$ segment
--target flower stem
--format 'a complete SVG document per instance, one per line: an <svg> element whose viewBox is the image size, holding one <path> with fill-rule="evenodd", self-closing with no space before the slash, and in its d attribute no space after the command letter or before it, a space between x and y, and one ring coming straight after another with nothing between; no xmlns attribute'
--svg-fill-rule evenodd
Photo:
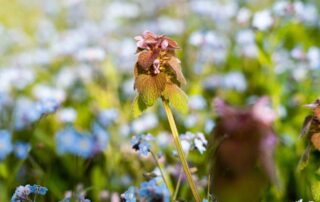
<svg viewBox="0 0 320 202"><path fill-rule="evenodd" d="M184 152L183 152L179 137L178 132L173 115L168 103L169 102L163 99L163 103L169 123L173 137L174 141L178 154L180 160L182 164L183 169L186 175L187 179L188 182L196 202L200 202L201 200L196 188L196 186L192 178L191 173L186 160Z"/></svg>
<svg viewBox="0 0 320 202"><path fill-rule="evenodd" d="M179 174L178 182L177 183L174 194L173 199L173 201L175 201L177 197L180 187L183 173L183 171L181 167Z"/></svg>
<svg viewBox="0 0 320 202"><path fill-rule="evenodd" d="M171 183L169 184L170 181L166 179L168 178L167 175L166 176L162 168L162 167L159 162L155 154L151 151L150 152L156 164L160 171L160 172L165 184L166 184L167 187L171 194L173 190Z"/></svg>

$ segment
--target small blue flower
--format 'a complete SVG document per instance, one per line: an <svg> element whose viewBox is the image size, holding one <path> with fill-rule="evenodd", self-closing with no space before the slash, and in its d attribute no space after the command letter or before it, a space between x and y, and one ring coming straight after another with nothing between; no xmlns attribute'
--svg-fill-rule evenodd
<svg viewBox="0 0 320 202"><path fill-rule="evenodd" d="M48 190L46 187L44 187L37 185L34 185L30 186L30 193L41 195L46 195L46 194Z"/></svg>
<svg viewBox="0 0 320 202"><path fill-rule="evenodd" d="M8 131L4 130L0 130L0 160L1 160L5 159L7 155L11 153L13 149L13 146L11 140L11 135Z"/></svg>
<svg viewBox="0 0 320 202"><path fill-rule="evenodd" d="M69 153L69 152L73 153L75 145L75 142L77 138L77 133L74 129L73 127L68 127L60 131L56 134L56 142L57 152L60 154Z"/></svg>
<svg viewBox="0 0 320 202"><path fill-rule="evenodd" d="M42 195L42 196L46 194L48 190L46 187L44 187L37 185L24 185L26 186L21 186L17 187L11 199L11 202L16 202L31 201L31 199L29 197L30 194Z"/></svg>
<svg viewBox="0 0 320 202"><path fill-rule="evenodd" d="M31 149L31 145L28 143L20 141L17 141L14 146L14 152L15 154L18 159L26 159L28 156L29 152Z"/></svg>
<svg viewBox="0 0 320 202"><path fill-rule="evenodd" d="M30 185L25 185L27 186L18 186L15 191L13 195L12 194L11 202L20 202L25 201L29 199L28 197L31 192L30 189Z"/></svg>
<svg viewBox="0 0 320 202"><path fill-rule="evenodd" d="M40 116L46 115L52 113L53 113L59 108L60 104L60 102L54 99L43 99L45 100L40 100L40 101L36 103L36 107L39 112L42 115Z"/></svg>
<svg viewBox="0 0 320 202"><path fill-rule="evenodd" d="M92 136L83 134L79 135L78 135L75 142L74 143L74 150L75 154L81 157L85 158L89 158L93 153L94 146L94 142Z"/></svg>
<svg viewBox="0 0 320 202"><path fill-rule="evenodd" d="M109 140L109 136L108 132L97 123L94 123L92 127L92 131L94 139L95 145L95 150L99 152L102 151L104 151L107 147Z"/></svg>
<svg viewBox="0 0 320 202"><path fill-rule="evenodd" d="M99 123L100 123L104 126L108 126L112 123L118 118L119 114L118 110L116 109L112 109L113 108L109 109L106 109L102 111L99 113L97 119L98 117Z"/></svg>
<svg viewBox="0 0 320 202"><path fill-rule="evenodd" d="M150 141L152 141L154 139L152 135L151 134L143 135L138 134L138 135L133 136L131 140L131 145L134 150L139 151L139 154L142 155L147 156L150 151L150 146L151 148Z"/></svg>
<svg viewBox="0 0 320 202"><path fill-rule="evenodd" d="M160 200L164 202L169 202L170 200L170 193L166 186L161 179L153 178L155 179L149 180L151 181L141 183L141 187L139 190L139 192L140 196L148 202L151 202L156 200Z"/></svg>
<svg viewBox="0 0 320 202"><path fill-rule="evenodd" d="M132 185L126 192L121 195L122 198L125 199L125 202L136 202L135 189Z"/></svg>
<svg viewBox="0 0 320 202"><path fill-rule="evenodd" d="M150 151L150 143L148 142L141 142L143 143L139 144L139 154L142 155L147 156Z"/></svg>

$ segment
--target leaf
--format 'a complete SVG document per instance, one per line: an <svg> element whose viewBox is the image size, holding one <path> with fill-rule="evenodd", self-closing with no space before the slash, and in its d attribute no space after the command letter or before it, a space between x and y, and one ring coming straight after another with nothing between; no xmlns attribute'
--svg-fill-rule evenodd
<svg viewBox="0 0 320 202"><path fill-rule="evenodd" d="M307 165L309 160L311 147L310 144L308 144L301 158L300 159L299 163L298 168L300 171L304 169Z"/></svg>
<svg viewBox="0 0 320 202"><path fill-rule="evenodd" d="M177 80L180 84L181 85L186 85L186 81L182 72L181 69L180 61L175 57L171 57L167 63L173 70L175 74Z"/></svg>
<svg viewBox="0 0 320 202"><path fill-rule="evenodd" d="M141 74L136 78L135 83L135 88L139 93L143 102L148 106L152 106L156 100L161 94L165 88L166 80L166 75L163 73L161 73L155 76L154 76L143 74Z"/></svg>
<svg viewBox="0 0 320 202"><path fill-rule="evenodd" d="M167 84L165 89L162 94L165 99L168 100L170 105L178 111L184 114L187 114L188 110L188 97L177 85L170 83L168 84Z"/></svg>
<svg viewBox="0 0 320 202"><path fill-rule="evenodd" d="M305 136L309 131L311 124L313 120L313 116L311 115L310 115L306 117L304 121L303 126L301 131L300 136L301 137Z"/></svg>
<svg viewBox="0 0 320 202"><path fill-rule="evenodd" d="M313 200L316 201L320 201L320 181L316 181L312 183L311 192L312 192Z"/></svg>
<svg viewBox="0 0 320 202"><path fill-rule="evenodd" d="M320 151L320 133L316 133L311 136L311 141L313 145L316 149Z"/></svg>
<svg viewBox="0 0 320 202"><path fill-rule="evenodd" d="M136 118L141 115L143 111L147 109L147 107L139 95L137 95L134 100L132 104L132 113L134 118Z"/></svg>
<svg viewBox="0 0 320 202"><path fill-rule="evenodd" d="M138 58L138 63L142 68L146 70L147 69L152 65L154 60L156 59L158 55L157 53L150 50L151 51L143 51L139 53Z"/></svg>

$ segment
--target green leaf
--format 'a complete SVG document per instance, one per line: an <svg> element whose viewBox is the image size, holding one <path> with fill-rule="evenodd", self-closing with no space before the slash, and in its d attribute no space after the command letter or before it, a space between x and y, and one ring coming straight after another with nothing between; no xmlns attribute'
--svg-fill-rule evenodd
<svg viewBox="0 0 320 202"><path fill-rule="evenodd" d="M320 201L320 181L316 181L312 183L312 188L311 188L313 199L316 201Z"/></svg>
<svg viewBox="0 0 320 202"><path fill-rule="evenodd" d="M141 115L143 111L147 109L147 106L145 104L142 100L140 96L138 96L140 95L136 96L132 104L132 113L134 118L136 118Z"/></svg>
<svg viewBox="0 0 320 202"><path fill-rule="evenodd" d="M180 89L177 85L170 83L171 84L167 84L165 89L162 94L165 99L168 100L170 105L175 109L180 112L184 114L187 114L188 112L188 97L184 92L184 91Z"/></svg>
<svg viewBox="0 0 320 202"><path fill-rule="evenodd" d="M143 102L148 106L152 106L156 100L161 94L165 88L166 80L166 75L163 73L161 73L155 76L143 74L138 75L135 81L135 88L139 93Z"/></svg>
<svg viewBox="0 0 320 202"><path fill-rule="evenodd" d="M313 117L314 116L310 115L306 117L304 121L302 129L300 135L300 137L302 137L308 133L312 122L313 121Z"/></svg>
<svg viewBox="0 0 320 202"><path fill-rule="evenodd" d="M174 73L176 78L175 78L179 83L181 85L186 85L186 81L182 72L181 69L180 61L175 57L171 57L169 61L167 63L172 69Z"/></svg>

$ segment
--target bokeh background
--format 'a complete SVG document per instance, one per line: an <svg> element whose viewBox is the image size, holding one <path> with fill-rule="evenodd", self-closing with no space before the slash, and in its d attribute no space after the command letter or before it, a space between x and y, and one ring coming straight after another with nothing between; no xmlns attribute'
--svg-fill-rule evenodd
<svg viewBox="0 0 320 202"><path fill-rule="evenodd" d="M135 95L133 88L133 69L136 58L136 45L133 37L147 30L168 35L179 43L178 56L182 63L182 70L188 82L184 89L189 96L189 115L175 114L180 133L191 132L203 132L207 138L215 124L215 114L211 104L213 98L219 96L231 104L241 106L252 104L260 96L266 95L271 98L273 107L278 115L274 126L279 139L275 158L281 187L271 187L265 194L263 201L320 200L320 187L319 152L312 150L308 164L299 167L299 160L306 147L306 140L299 137L304 117L311 112L302 105L313 102L320 94L320 37L320 1L220 0L154 0L119 0L0 0L0 197L0 201L9 201L16 187L27 184L39 184L48 188L48 193L38 201L60 201L71 191L85 192L86 197L94 201L119 201L120 194L132 185L139 186L145 179L145 174L154 170L156 166L150 157L140 157L131 147L130 140L133 135L151 133L155 138L151 148L156 154L162 153L161 161L175 183L179 174L177 159L173 156L174 146L167 121L160 102L145 112L141 117L134 119L131 114L131 103ZM188 156L191 166L197 168L196 176L201 194L205 195L207 190L208 166L210 159L196 151L190 151ZM187 183L183 183L179 197L190 201L191 195Z"/></svg>

